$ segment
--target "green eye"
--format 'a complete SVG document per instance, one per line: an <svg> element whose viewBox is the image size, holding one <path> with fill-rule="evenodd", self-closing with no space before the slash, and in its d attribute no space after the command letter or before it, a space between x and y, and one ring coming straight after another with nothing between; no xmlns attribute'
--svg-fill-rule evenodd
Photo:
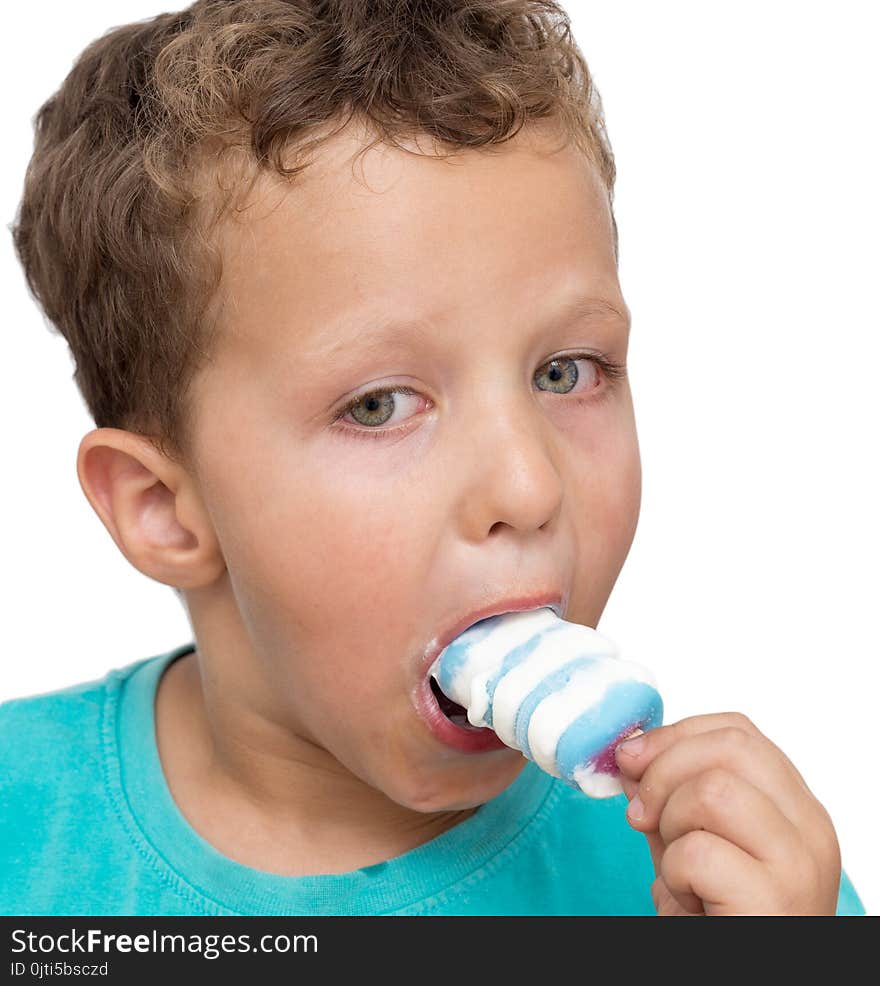
<svg viewBox="0 0 880 986"><path fill-rule="evenodd" d="M580 403L597 402L610 394L616 381L626 376L626 367L599 353L590 352L569 354L555 357L539 368L534 377L536 381L545 378L549 385L540 387L543 391L564 396L571 393L581 374L576 365L581 359L593 364L608 382L608 386L594 388L586 393L583 397L579 394L573 399ZM400 432L402 427L383 429L382 425L389 421L396 409L395 394L421 396L408 385L378 389L361 394L350 400L334 417L334 423L349 414L360 427L350 427L342 428L360 437L382 438Z"/></svg>
<svg viewBox="0 0 880 986"><path fill-rule="evenodd" d="M357 396L350 401L339 411L334 420L338 420L350 412L355 420L366 428L375 430L389 420L396 408L392 395L397 394L419 395L413 388L402 386L389 388L374 390Z"/></svg>
<svg viewBox="0 0 880 986"><path fill-rule="evenodd" d="M548 369L545 373L538 372L535 376L536 381L542 376L549 380L551 385L548 389L555 393L564 394L570 392L578 381L580 375L576 365L577 359L569 357L562 357L553 360L545 365Z"/></svg>
<svg viewBox="0 0 880 986"><path fill-rule="evenodd" d="M375 391L362 396L347 409L358 423L367 426L381 426L389 420L395 409L395 405L391 391ZM358 410L363 407L363 411Z"/></svg>

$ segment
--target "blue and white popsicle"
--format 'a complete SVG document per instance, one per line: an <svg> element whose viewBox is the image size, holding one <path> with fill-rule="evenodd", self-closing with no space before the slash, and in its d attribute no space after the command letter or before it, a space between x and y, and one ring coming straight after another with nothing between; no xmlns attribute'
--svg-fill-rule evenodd
<svg viewBox="0 0 880 986"><path fill-rule="evenodd" d="M549 607L535 610L500 614L474 623L440 653L429 671L446 697L464 707L471 725L491 728L506 745L518 750L545 771L596 799L623 793L613 752L616 745L637 729L645 731L662 723L663 705L652 674L637 663L621 659L616 645L592 628L562 620Z"/></svg>

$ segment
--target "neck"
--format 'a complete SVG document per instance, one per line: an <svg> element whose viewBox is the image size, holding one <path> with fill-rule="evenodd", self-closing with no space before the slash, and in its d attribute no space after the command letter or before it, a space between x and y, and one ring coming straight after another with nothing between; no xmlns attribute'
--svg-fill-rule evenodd
<svg viewBox="0 0 880 986"><path fill-rule="evenodd" d="M345 872L380 862L422 845L472 815L476 809L423 814L399 805L357 777L327 751L290 730L258 708L247 688L230 687L224 675L211 675L213 654L205 654L200 642L199 651L176 660L161 677L156 700L156 730L161 764L173 798L191 826L220 852L246 866L287 875Z"/></svg>

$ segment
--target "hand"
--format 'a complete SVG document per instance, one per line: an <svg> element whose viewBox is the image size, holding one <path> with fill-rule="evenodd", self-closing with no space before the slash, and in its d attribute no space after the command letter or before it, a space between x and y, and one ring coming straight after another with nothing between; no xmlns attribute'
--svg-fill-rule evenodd
<svg viewBox="0 0 880 986"><path fill-rule="evenodd" d="M835 915L842 867L838 842L830 817L788 758L745 717L737 712L692 717L653 729L616 748L616 759L628 801L627 817L631 826L646 835L656 875L650 891L659 915Z"/></svg>

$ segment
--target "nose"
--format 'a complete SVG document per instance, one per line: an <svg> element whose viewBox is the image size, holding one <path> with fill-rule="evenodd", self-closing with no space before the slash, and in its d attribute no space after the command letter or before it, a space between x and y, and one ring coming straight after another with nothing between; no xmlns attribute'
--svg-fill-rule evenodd
<svg viewBox="0 0 880 986"><path fill-rule="evenodd" d="M461 516L466 535L470 540L480 540L500 525L524 532L540 529L558 513L562 501L563 479L557 464L559 453L550 423L534 400L521 394L496 397L493 406L473 410L464 459L465 479L461 493Z"/></svg>

